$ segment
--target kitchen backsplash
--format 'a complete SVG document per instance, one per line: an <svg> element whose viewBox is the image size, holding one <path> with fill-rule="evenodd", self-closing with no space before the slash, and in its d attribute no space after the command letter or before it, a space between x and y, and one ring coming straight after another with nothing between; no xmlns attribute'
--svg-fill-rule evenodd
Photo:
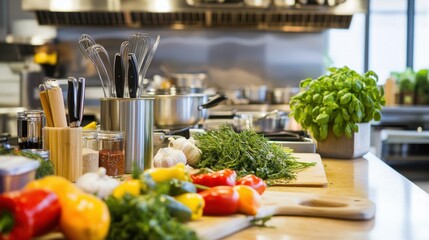
<svg viewBox="0 0 429 240"><path fill-rule="evenodd" d="M95 84L99 82L95 71L89 61L82 56L77 45L78 39L82 33L90 34L98 42L105 46L112 58L119 48L122 41L127 40L129 36L136 32L148 32L154 39L158 33L161 37L160 44L147 75L150 79L154 74L164 75L159 66L164 65L174 72L206 72L209 76L209 85L221 89L238 89L251 85L266 85L270 87L298 86L299 81L308 77L316 77L322 75L325 68L323 64L324 54L326 50L327 40L325 33L265 33L248 31L212 30L191 31L187 30L178 31L159 29L120 29L116 30L99 28L95 29L89 28L60 28L58 32L59 41L67 48L62 60L64 65L68 67L67 71L68 75L80 75L95 80L90 82Z"/></svg>

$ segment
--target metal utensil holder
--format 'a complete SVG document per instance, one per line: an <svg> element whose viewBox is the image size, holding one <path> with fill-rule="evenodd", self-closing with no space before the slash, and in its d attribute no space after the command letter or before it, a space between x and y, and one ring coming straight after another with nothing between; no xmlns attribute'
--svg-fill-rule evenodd
<svg viewBox="0 0 429 240"><path fill-rule="evenodd" d="M148 97L134 98L101 98L100 109L101 119L100 130L123 131L125 136L125 173L131 173L134 165L138 167L140 171L146 169L151 168L153 156L153 133L154 123L153 116L154 96L146 96Z"/></svg>

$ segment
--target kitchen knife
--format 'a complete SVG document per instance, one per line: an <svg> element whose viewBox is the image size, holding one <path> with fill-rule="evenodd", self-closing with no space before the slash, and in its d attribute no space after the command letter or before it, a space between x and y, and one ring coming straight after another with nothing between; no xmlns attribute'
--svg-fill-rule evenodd
<svg viewBox="0 0 429 240"><path fill-rule="evenodd" d="M129 67L128 70L128 82L129 94L130 98L136 98L137 93L138 81L138 76L137 61L134 53L129 53L128 58Z"/></svg>
<svg viewBox="0 0 429 240"><path fill-rule="evenodd" d="M118 53L115 54L114 65L114 77L116 93L116 97L119 98L123 98L124 92L124 69L122 65L122 59L120 54Z"/></svg>
<svg viewBox="0 0 429 240"><path fill-rule="evenodd" d="M77 94L78 86L76 78L73 77L69 77L68 80L67 102L69 121L69 126L72 127L77 127L76 124L78 120L77 111Z"/></svg>
<svg viewBox="0 0 429 240"><path fill-rule="evenodd" d="M78 119L77 123L77 127L79 127L81 125L83 117L84 107L85 98L86 82L85 78L81 77L78 80L77 102L77 104L76 115Z"/></svg>

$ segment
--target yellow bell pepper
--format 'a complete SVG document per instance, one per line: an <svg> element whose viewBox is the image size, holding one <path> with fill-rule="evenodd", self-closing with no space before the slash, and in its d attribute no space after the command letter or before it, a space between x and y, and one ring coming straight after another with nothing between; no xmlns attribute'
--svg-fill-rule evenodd
<svg viewBox="0 0 429 240"><path fill-rule="evenodd" d="M190 209L192 213L191 218L191 220L195 220L199 219L203 215L203 211L205 204L204 198L199 194L195 193L185 193L175 197L176 200L182 203L188 207Z"/></svg>
<svg viewBox="0 0 429 240"><path fill-rule="evenodd" d="M107 236L110 224L110 214L106 204L101 200L94 196L85 193L78 189L73 183L62 177L58 176L48 176L37 180L29 182L23 189L43 189L55 192L58 196L61 207L60 227L67 239L75 240L80 239L99 240L103 239Z"/></svg>
<svg viewBox="0 0 429 240"><path fill-rule="evenodd" d="M61 231L63 232L67 239L78 240L82 239L93 240L104 240L108 233L110 225L110 214L107 206L101 199L89 194L76 194L74 198L68 198L66 201L66 205L62 210L60 222Z"/></svg>
<svg viewBox="0 0 429 240"><path fill-rule="evenodd" d="M37 180L31 181L25 186L25 189L42 189L49 190L56 193L59 198L60 203L64 202L68 195L72 195L84 193L80 189L75 186L72 182L63 177L53 175L49 175L49 176L44 177Z"/></svg>
<svg viewBox="0 0 429 240"><path fill-rule="evenodd" d="M174 178L185 181L190 181L190 177L189 174L185 168L185 164L183 163L179 163L175 165L175 166L167 168L154 168L148 169L144 171L144 174L149 174L156 183L162 182Z"/></svg>
<svg viewBox="0 0 429 240"><path fill-rule="evenodd" d="M124 181L113 190L112 195L116 198L121 198L126 194L124 193L128 193L134 196L136 196L140 194L141 187L141 183L140 180L136 179L129 179L131 180Z"/></svg>

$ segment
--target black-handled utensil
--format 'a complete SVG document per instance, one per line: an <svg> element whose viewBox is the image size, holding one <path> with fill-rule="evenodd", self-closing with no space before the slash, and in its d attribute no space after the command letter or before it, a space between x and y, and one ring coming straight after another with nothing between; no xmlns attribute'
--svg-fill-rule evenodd
<svg viewBox="0 0 429 240"><path fill-rule="evenodd" d="M85 78L81 77L78 80L77 102L77 104L76 115L78 119L76 126L77 127L79 127L81 125L83 117L84 108L85 96L86 82Z"/></svg>
<svg viewBox="0 0 429 240"><path fill-rule="evenodd" d="M138 76L137 61L134 53L129 53L128 56L128 61L129 65L128 72L128 89L130 98L136 98L138 85Z"/></svg>
<svg viewBox="0 0 429 240"><path fill-rule="evenodd" d="M76 122L78 121L77 110L77 97L78 93L77 92L78 86L76 78L72 77L69 77L68 80L67 102L68 109L69 125L71 127L76 127Z"/></svg>
<svg viewBox="0 0 429 240"><path fill-rule="evenodd" d="M116 97L119 98L123 98L124 96L124 69L122 63L122 58L120 54L118 53L115 54L114 65L114 77L116 93Z"/></svg>

